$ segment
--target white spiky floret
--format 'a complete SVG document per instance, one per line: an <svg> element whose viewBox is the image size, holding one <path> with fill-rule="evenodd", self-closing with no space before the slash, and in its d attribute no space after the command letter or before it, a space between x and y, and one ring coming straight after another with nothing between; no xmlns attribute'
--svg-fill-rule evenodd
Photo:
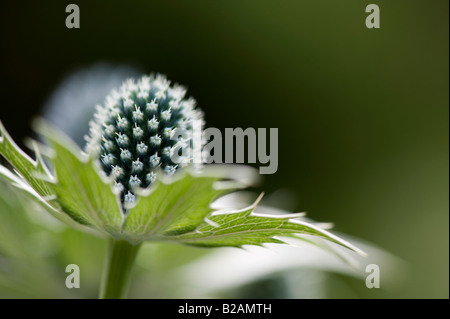
<svg viewBox="0 0 450 319"><path fill-rule="evenodd" d="M102 156L102 160L106 165L110 165L115 164L115 160L116 160L115 156L111 154L103 154Z"/></svg>
<svg viewBox="0 0 450 319"><path fill-rule="evenodd" d="M171 108L169 109L178 110L182 107L181 106L178 100L173 100L169 102L169 106Z"/></svg>
<svg viewBox="0 0 450 319"><path fill-rule="evenodd" d="M194 109L196 105L196 101L192 98L188 98L188 99L183 101L181 104L184 110L189 111L193 110Z"/></svg>
<svg viewBox="0 0 450 319"><path fill-rule="evenodd" d="M104 124L105 129L105 133L111 137L116 133L116 130L114 126L112 125L110 125Z"/></svg>
<svg viewBox="0 0 450 319"><path fill-rule="evenodd" d="M176 129L169 127L171 128L165 128L163 131L163 135L165 138L169 138L169 139L173 137L175 133Z"/></svg>
<svg viewBox="0 0 450 319"><path fill-rule="evenodd" d="M85 136L85 139L87 143L87 151L90 152L94 153L95 152L99 153L100 151L97 147L97 141L101 139L102 133L101 135L101 130L98 125L89 124L89 135Z"/></svg>
<svg viewBox="0 0 450 319"><path fill-rule="evenodd" d="M154 168L158 166L160 162L160 156L159 158L157 151L154 155L150 156L149 163L151 166L152 167Z"/></svg>
<svg viewBox="0 0 450 319"><path fill-rule="evenodd" d="M141 155L145 155L147 153L148 147L144 142L141 142L137 144L136 148L137 152Z"/></svg>
<svg viewBox="0 0 450 319"><path fill-rule="evenodd" d="M148 126L150 130L157 130L159 125L159 121L157 120L155 116L153 116L153 118L148 121Z"/></svg>
<svg viewBox="0 0 450 319"><path fill-rule="evenodd" d="M162 112L161 113L161 118L166 121L170 120L171 116L172 113L170 107L169 109Z"/></svg>
<svg viewBox="0 0 450 319"><path fill-rule="evenodd" d="M121 151L120 156L123 161L131 160L132 159L132 155L130 151L127 149L121 149Z"/></svg>
<svg viewBox="0 0 450 319"><path fill-rule="evenodd" d="M94 117L96 119L98 119L105 115L105 110L104 106L100 105L101 104L96 104L95 107L96 114L95 112Z"/></svg>
<svg viewBox="0 0 450 319"><path fill-rule="evenodd" d="M129 180L129 184L132 189L140 186L141 184L141 180L135 175L133 176L131 176Z"/></svg>
<svg viewBox="0 0 450 319"><path fill-rule="evenodd" d="M110 110L114 108L119 102L119 93L116 91L118 90L114 90L105 98L105 102L104 105L106 109Z"/></svg>
<svg viewBox="0 0 450 319"><path fill-rule="evenodd" d="M145 99L148 97L148 92L144 90L139 90L138 94L137 95L138 98Z"/></svg>
<svg viewBox="0 0 450 319"><path fill-rule="evenodd" d="M134 91L137 91L139 87L138 86L134 78L128 78L124 83L122 86L125 92L126 91L130 92Z"/></svg>
<svg viewBox="0 0 450 319"><path fill-rule="evenodd" d="M124 201L125 207L129 207L133 205L135 202L135 195L133 194L129 191L128 192L124 197Z"/></svg>
<svg viewBox="0 0 450 319"><path fill-rule="evenodd" d="M138 84L139 90L144 91L148 93L151 87L151 78L148 76L143 76L138 80Z"/></svg>
<svg viewBox="0 0 450 319"><path fill-rule="evenodd" d="M144 132L141 127L137 126L137 123L136 123L134 128L133 129L133 135L136 139L140 140L144 136Z"/></svg>
<svg viewBox="0 0 450 319"><path fill-rule="evenodd" d="M132 96L132 92L128 90L128 88L124 85L122 85L119 90L120 97L120 101L122 101L124 107L125 108L130 107L127 102L127 105L124 104L126 103L123 103L125 100L130 99L131 101Z"/></svg>
<svg viewBox="0 0 450 319"><path fill-rule="evenodd" d="M91 123L94 124L94 123L97 125L94 125L98 127L101 125L98 123L103 123L108 119L109 115L107 108L100 105L96 105L95 110L96 108L96 112L94 115L95 122Z"/></svg>
<svg viewBox="0 0 450 319"><path fill-rule="evenodd" d="M127 147L129 144L129 139L127 135L123 134L120 132L121 133L116 133L117 137L116 139L119 146L123 147Z"/></svg>
<svg viewBox="0 0 450 319"><path fill-rule="evenodd" d="M117 178L121 177L124 173L124 172L123 168L117 165L113 165L115 166L112 166L112 173L115 178Z"/></svg>
<svg viewBox="0 0 450 319"><path fill-rule="evenodd" d="M177 125L177 128L182 132L184 132L184 134L189 133L190 129L189 127L190 125L190 121L180 120Z"/></svg>
<svg viewBox="0 0 450 319"><path fill-rule="evenodd" d="M115 145L112 141L108 140L107 140L103 137L102 136L103 140L103 145L105 149L109 151L113 151L115 149Z"/></svg>
<svg viewBox="0 0 450 319"><path fill-rule="evenodd" d="M158 104L157 104L155 99L154 98L151 102L147 103L146 104L146 110L149 112L155 112L157 110Z"/></svg>
<svg viewBox="0 0 450 319"><path fill-rule="evenodd" d="M133 111L133 120L136 121L142 121L144 117L144 115L141 110L139 106L135 105L135 111Z"/></svg>
<svg viewBox="0 0 450 319"><path fill-rule="evenodd" d="M155 98L159 100L162 100L166 98L166 94L165 91L161 90L159 92L158 90L155 94Z"/></svg>
<svg viewBox="0 0 450 319"><path fill-rule="evenodd" d="M168 91L169 96L174 99L178 101L185 97L186 92L186 88L184 86L177 84L172 88L169 88Z"/></svg>
<svg viewBox="0 0 450 319"><path fill-rule="evenodd" d="M109 116L109 117L116 118L121 114L121 110L116 106L108 108Z"/></svg>
<svg viewBox="0 0 450 319"><path fill-rule="evenodd" d="M124 99L123 103L125 108L131 108L133 107L135 103L134 102L131 98L128 97Z"/></svg>
<svg viewBox="0 0 450 319"><path fill-rule="evenodd" d="M156 180L157 176L156 173L154 173L153 171L151 172L146 175L146 179L147 183L151 184L152 183Z"/></svg>
<svg viewBox="0 0 450 319"><path fill-rule="evenodd" d="M166 91L169 87L171 82L164 76L161 74L157 74L155 78L154 79L153 84L156 89L162 91Z"/></svg>
<svg viewBox="0 0 450 319"><path fill-rule="evenodd" d="M138 173L142 172L142 171L144 167L143 163L139 160L139 158L134 161L132 161L132 172L134 173Z"/></svg>
<svg viewBox="0 0 450 319"><path fill-rule="evenodd" d="M176 172L177 166L178 165L169 165L164 168L164 172L168 175L172 175Z"/></svg>
<svg viewBox="0 0 450 319"><path fill-rule="evenodd" d="M161 143L161 136L159 135L153 135L155 136L151 136L149 141L152 145L159 146Z"/></svg>
<svg viewBox="0 0 450 319"><path fill-rule="evenodd" d="M125 189L125 188L122 183L115 181L114 187L114 191L118 193L120 193L124 191Z"/></svg>
<svg viewBox="0 0 450 319"><path fill-rule="evenodd" d="M163 148L162 152L162 156L163 155L167 157L171 157L173 154L175 148L173 147L168 146L168 147Z"/></svg>
<svg viewBox="0 0 450 319"><path fill-rule="evenodd" d="M117 120L117 125L119 128L123 130L128 128L128 120L126 118L122 117L119 114Z"/></svg>

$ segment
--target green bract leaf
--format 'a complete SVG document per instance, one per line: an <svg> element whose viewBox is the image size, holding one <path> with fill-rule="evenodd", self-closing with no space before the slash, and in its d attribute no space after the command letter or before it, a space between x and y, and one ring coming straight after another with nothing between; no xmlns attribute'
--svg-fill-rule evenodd
<svg viewBox="0 0 450 319"><path fill-rule="evenodd" d="M139 200L136 206L130 209L124 224L124 232L128 234L136 240L141 238L146 239L158 238L166 236L170 234L174 235L191 231L196 228L211 211L209 206L213 199L224 191L213 189L213 185L217 178L211 177L194 176L190 174L185 174L175 182L162 181L150 188L148 192L141 192L139 195Z"/></svg>
<svg viewBox="0 0 450 319"><path fill-rule="evenodd" d="M232 190L244 187L255 180L255 174L252 169L237 166L233 168L217 167L212 166L203 168L201 172L195 172L188 169L172 177L168 177L161 174L158 178L159 182L148 189L137 193L138 197L138 202L133 208L129 209L123 228L124 233L131 241L152 240L166 240L174 236L195 230L213 210L210 206L214 199ZM232 180L222 181L225 177Z"/></svg>
<svg viewBox="0 0 450 319"><path fill-rule="evenodd" d="M214 212L207 216L202 223L198 225L194 231L176 236L174 239L190 245L209 247L229 246L236 247L240 247L244 245L261 245L265 243L285 243L278 237L296 237L296 235L303 234L317 236L346 247L361 254L365 254L362 251L340 238L312 224L298 219L304 214L271 215L254 213L254 210L262 197L262 193L253 205L249 207L236 211L220 211Z"/></svg>
<svg viewBox="0 0 450 319"><path fill-rule="evenodd" d="M40 155L39 151L35 147L36 160L31 159L26 153L22 151L12 139L5 129L2 123L0 121L0 153L14 168L29 184L39 195L45 197L53 195L52 184L52 177L45 165Z"/></svg>
<svg viewBox="0 0 450 319"><path fill-rule="evenodd" d="M36 200L51 214L59 220L75 228L80 228L79 224L76 223L63 212L61 210L53 188L55 182L53 177L46 166L42 158L36 143L32 143L36 156L36 160L31 159L26 153L22 151L12 139L5 129L0 121L0 153L12 166L17 174L12 172L0 164L0 176L9 181L13 185L27 194Z"/></svg>
<svg viewBox="0 0 450 319"><path fill-rule="evenodd" d="M118 196L113 193L111 189L111 181L106 179L102 179L95 168L95 163L82 153L72 141L54 131L48 126L40 125L40 133L44 135L48 140L55 153L52 163L57 181L53 187L58 199L58 201L64 211L81 224L96 226L97 229L103 230L116 237L120 236L122 221L122 214L120 209Z"/></svg>

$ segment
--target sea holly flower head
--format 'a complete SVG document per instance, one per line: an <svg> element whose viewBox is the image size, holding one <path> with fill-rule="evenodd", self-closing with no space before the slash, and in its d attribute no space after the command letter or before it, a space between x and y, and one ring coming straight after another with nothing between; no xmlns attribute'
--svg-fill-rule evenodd
<svg viewBox="0 0 450 319"><path fill-rule="evenodd" d="M126 242L131 245L137 245L144 241L166 241L206 247L257 245L268 243L285 243L284 237L303 238L322 247L332 242L346 247L361 254L365 254L354 246L329 232L320 225L304 219L302 214L263 214L254 212L262 197L244 207L233 202L220 210L212 204L225 195L255 184L258 175L253 168L238 165L193 167L193 157L187 156L176 164L171 157L177 147L191 147L193 142L188 133L176 138L177 128L189 133L193 131L192 120L203 122L203 114L196 106L195 100L186 96L186 91L181 85L172 85L163 75L149 75L136 80L129 79L119 88L114 90L107 96L103 105L97 107L95 115L90 124L86 147L83 151L65 135L42 120L35 122L35 129L48 143L45 147L39 142L32 142L35 159L30 157L18 147L0 122L0 154L10 163L12 170L0 165L0 176L8 180L16 187L30 194L54 216L71 226L103 234L118 242Z"/></svg>
<svg viewBox="0 0 450 319"><path fill-rule="evenodd" d="M196 101L185 97L186 91L181 85L173 85L162 75L142 76L139 80L129 79L119 88L106 97L104 105L98 105L94 118L90 123L90 131L87 137L87 144L86 151L91 157L100 159L102 170L109 176L113 176L120 194L121 201L127 206L132 205L135 198L134 193L137 188L146 188L156 181L156 171L159 170L168 175L173 175L181 166L185 166L192 162L192 155L182 160L182 165L173 162L171 158L174 148L182 142L186 147L192 147L192 138L186 140L183 136L192 136L193 122L198 121L203 124L203 113L195 107ZM185 133L177 138L173 138L176 130L182 128Z"/></svg>

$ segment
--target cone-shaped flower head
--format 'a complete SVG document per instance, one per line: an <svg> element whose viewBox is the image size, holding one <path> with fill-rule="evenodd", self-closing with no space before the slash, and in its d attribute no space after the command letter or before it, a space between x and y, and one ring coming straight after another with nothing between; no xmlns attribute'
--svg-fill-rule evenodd
<svg viewBox="0 0 450 319"><path fill-rule="evenodd" d="M125 205L133 203L135 198L133 190L138 187L145 188L155 181L158 169L171 176L178 169L192 162L192 152L181 152L183 146L192 149L193 123L198 120L201 126L203 122L203 114L200 110L195 108L196 104L195 100L191 98L185 99L186 89L179 85L173 85L163 76L159 74L141 77L137 82L132 79L127 80L118 90L114 90L106 98L104 105L97 107L95 117L90 123L90 131L87 137L87 153L100 160L102 169L109 176L113 176L115 180L115 188L120 194L121 200ZM190 154L182 158L178 158L177 163L172 160L172 156L175 151L179 154Z"/></svg>

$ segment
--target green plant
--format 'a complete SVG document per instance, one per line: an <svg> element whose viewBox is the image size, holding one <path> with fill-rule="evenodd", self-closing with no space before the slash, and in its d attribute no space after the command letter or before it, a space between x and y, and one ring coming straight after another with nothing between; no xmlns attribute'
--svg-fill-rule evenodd
<svg viewBox="0 0 450 319"><path fill-rule="evenodd" d="M184 99L185 90L180 86L173 86L162 76L142 77L138 82L130 80L107 97L105 105L98 108L95 118L91 123L91 128L85 153L66 136L42 120L36 121L35 130L47 141L51 151L48 157L49 166L41 155L42 144L33 142L36 159L32 159L17 146L0 122L0 153L13 166L14 172L0 165L0 175L31 195L58 219L78 229L94 232L108 238L109 244L105 271L100 294L100 298L122 298L126 296L127 284L136 255L142 243L148 241L160 241L207 247L258 245L266 243L284 243L282 237L294 237L300 234L316 236L341 245L361 254L361 250L314 224L301 219L302 214L271 215L253 213L262 196L248 207L219 210L214 210L210 205L214 200L226 194L250 186L255 179L255 173L251 168L239 166L223 167L212 165L199 168L193 165L192 156L183 158L179 167L171 161L170 154L178 145L192 145L192 140L184 138L177 140L171 139L175 129L192 130L191 120L202 120L202 113L196 109L194 99Z"/></svg>

